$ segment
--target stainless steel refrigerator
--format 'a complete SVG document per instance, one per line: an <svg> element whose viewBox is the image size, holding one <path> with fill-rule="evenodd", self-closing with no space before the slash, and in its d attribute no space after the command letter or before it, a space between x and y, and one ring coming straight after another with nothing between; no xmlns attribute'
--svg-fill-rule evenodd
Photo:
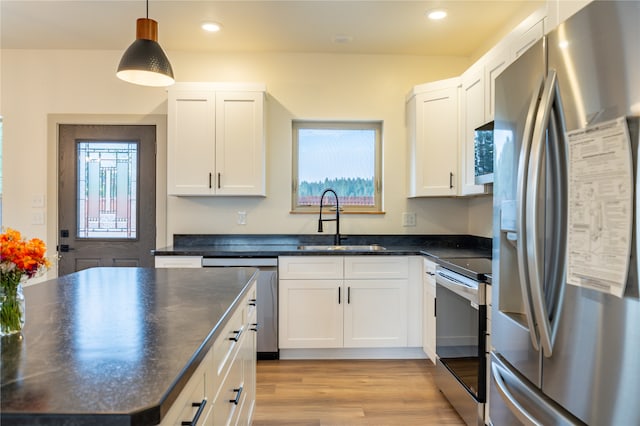
<svg viewBox="0 0 640 426"><path fill-rule="evenodd" d="M638 278L638 204L640 200L638 158L638 124L640 120L640 1L596 1L585 7L516 60L497 78L494 135L493 283L492 288L489 415L492 425L539 424L640 425L640 302Z"/></svg>

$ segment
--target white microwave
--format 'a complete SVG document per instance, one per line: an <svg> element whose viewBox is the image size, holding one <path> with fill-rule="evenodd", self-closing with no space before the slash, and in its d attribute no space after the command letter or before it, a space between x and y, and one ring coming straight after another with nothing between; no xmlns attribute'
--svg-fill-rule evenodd
<svg viewBox="0 0 640 426"><path fill-rule="evenodd" d="M474 162L475 184L482 184L493 183L494 142L493 137L494 122L492 121L474 130Z"/></svg>

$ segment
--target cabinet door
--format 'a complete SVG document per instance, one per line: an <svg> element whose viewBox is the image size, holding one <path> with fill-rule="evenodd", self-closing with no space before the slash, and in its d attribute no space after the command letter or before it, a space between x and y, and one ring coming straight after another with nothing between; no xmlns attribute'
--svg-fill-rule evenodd
<svg viewBox="0 0 640 426"><path fill-rule="evenodd" d="M344 312L344 347L402 347L407 345L407 292L408 280L345 280L346 300Z"/></svg>
<svg viewBox="0 0 640 426"><path fill-rule="evenodd" d="M456 82L449 87L417 94L410 100L408 107L409 119L410 149L408 161L410 166L409 189L409 196L413 197L428 196L452 196L457 194L458 164L458 108L459 86L456 78Z"/></svg>
<svg viewBox="0 0 640 426"><path fill-rule="evenodd" d="M500 74L509 64L509 53L507 48L503 47L495 52L495 54L487 60L485 67L485 122L488 122L494 119L495 111L495 80Z"/></svg>
<svg viewBox="0 0 640 426"><path fill-rule="evenodd" d="M210 92L186 90L170 90L168 98L168 146L167 159L168 191L169 195L210 195L214 193L213 182L215 163L215 92Z"/></svg>
<svg viewBox="0 0 640 426"><path fill-rule="evenodd" d="M216 131L216 166L215 193L221 195L265 195L265 164L264 105L264 96L262 92L216 92Z"/></svg>
<svg viewBox="0 0 640 426"><path fill-rule="evenodd" d="M485 83L484 68L480 62L479 65L469 69L462 77L462 106L460 152L460 181L461 179L460 195L469 195L483 193L485 192L484 185L475 185L475 159L474 152L475 148L474 137L474 130L485 123L485 115L484 111L485 105L484 99L485 93Z"/></svg>
<svg viewBox="0 0 640 426"><path fill-rule="evenodd" d="M342 280L279 280L279 348L338 348L343 346L343 307L345 296L342 287Z"/></svg>
<svg viewBox="0 0 640 426"><path fill-rule="evenodd" d="M424 259L424 265L423 288L425 310L424 321L424 330L423 349L434 364L436 360L436 322L435 299L435 285L436 287L435 274L436 266L434 262Z"/></svg>
<svg viewBox="0 0 640 426"><path fill-rule="evenodd" d="M513 41L511 48L512 55L512 59L516 59L520 56L525 52L539 40L543 37L544 33L544 21L540 20L532 25L525 31Z"/></svg>

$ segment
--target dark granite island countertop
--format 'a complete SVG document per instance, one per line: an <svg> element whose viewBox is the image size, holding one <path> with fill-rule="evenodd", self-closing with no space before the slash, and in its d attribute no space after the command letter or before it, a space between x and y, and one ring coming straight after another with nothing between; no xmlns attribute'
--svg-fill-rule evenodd
<svg viewBox="0 0 640 426"><path fill-rule="evenodd" d="M110 268L94 268L26 287L26 322L22 335L3 336L1 352L2 369L0 422L3 426L12 425L146 425L159 423L206 354L243 295L257 270L253 268L194 269Z"/></svg>

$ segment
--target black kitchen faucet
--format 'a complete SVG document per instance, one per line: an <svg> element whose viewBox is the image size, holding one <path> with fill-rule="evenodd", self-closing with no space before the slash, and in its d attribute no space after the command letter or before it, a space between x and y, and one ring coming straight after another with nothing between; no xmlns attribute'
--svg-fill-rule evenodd
<svg viewBox="0 0 640 426"><path fill-rule="evenodd" d="M328 221L336 221L336 232L334 236L334 245L340 245L341 241L340 232L340 213L339 200L336 192L332 189L326 189L322 194L320 200L320 205L318 225L318 232L323 232L323 222ZM330 219L323 219L322 214L323 202L326 192L331 192L334 196L336 200L336 214L334 218Z"/></svg>

